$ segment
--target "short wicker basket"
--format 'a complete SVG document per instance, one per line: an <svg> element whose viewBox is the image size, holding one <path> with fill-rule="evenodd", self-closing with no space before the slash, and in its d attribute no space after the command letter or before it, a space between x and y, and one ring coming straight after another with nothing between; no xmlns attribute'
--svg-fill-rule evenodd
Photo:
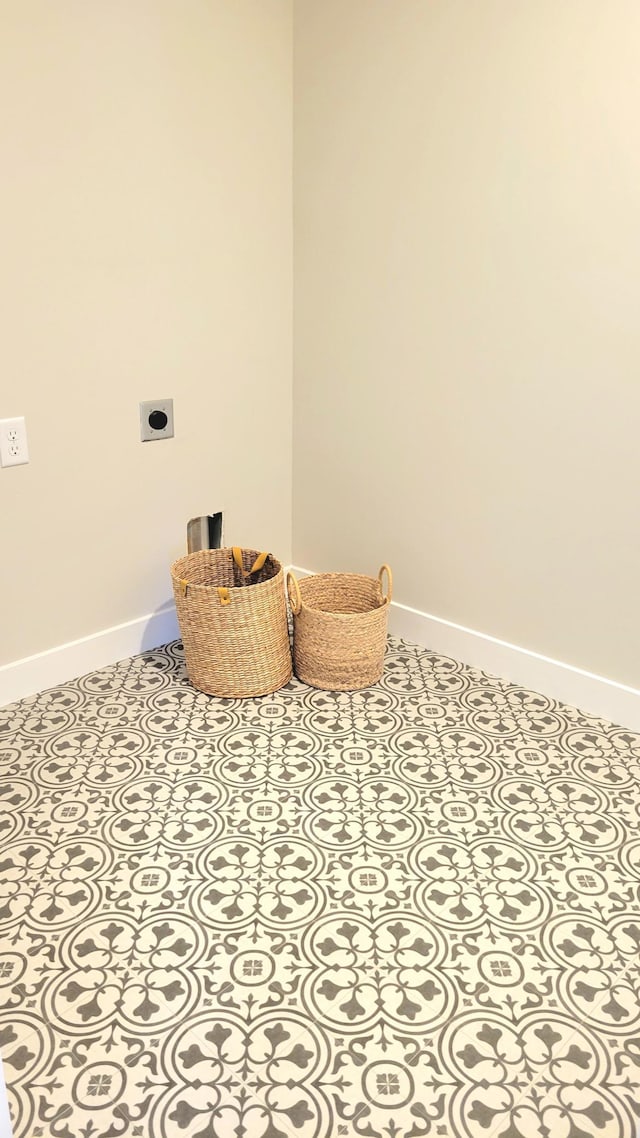
<svg viewBox="0 0 640 1138"><path fill-rule="evenodd" d="M390 568L384 564L376 578L356 574L338 573L313 575L298 581L292 572L287 573L287 590L293 615L294 635L294 668L296 676L305 683L321 689L337 691L357 690L376 684L382 675L387 632L387 620L392 591L392 577ZM382 594L382 580L385 572L388 579L387 595Z"/></svg>
<svg viewBox="0 0 640 1138"><path fill-rule="evenodd" d="M223 697L251 697L273 692L289 681L292 671L282 564L270 555L236 549L206 549L189 554L174 563L171 572L179 624L184 647L187 672L190 682L205 693Z"/></svg>

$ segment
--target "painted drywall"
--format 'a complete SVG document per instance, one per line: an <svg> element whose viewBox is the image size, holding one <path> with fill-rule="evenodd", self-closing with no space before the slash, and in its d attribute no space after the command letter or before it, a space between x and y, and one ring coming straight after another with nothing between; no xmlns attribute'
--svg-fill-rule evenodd
<svg viewBox="0 0 640 1138"><path fill-rule="evenodd" d="M0 663L6 663L153 613L172 599L168 565L185 550L187 519L223 507L228 541L269 548L288 561L291 541L292 101L292 13L290 0L121 0L108 2L28 0L0 6L0 96L2 115L0 417L26 415L31 463L0 471ZM169 442L139 443L138 401L173 396L176 437Z"/></svg>
<svg viewBox="0 0 640 1138"><path fill-rule="evenodd" d="M373 571L387 559L395 571L395 598L409 606L618 681L640 687L638 489L640 482L640 68L640 7L635 0L482 0L322 0L298 0L295 11L294 232L295 318L294 379L294 561L307 568Z"/></svg>

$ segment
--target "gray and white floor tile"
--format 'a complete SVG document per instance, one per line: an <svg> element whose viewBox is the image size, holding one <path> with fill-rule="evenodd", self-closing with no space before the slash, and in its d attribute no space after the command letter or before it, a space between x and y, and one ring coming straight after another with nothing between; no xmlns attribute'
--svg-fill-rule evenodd
<svg viewBox="0 0 640 1138"><path fill-rule="evenodd" d="M15 1138L603 1138L637 1138L640 1133L640 736L415 646L391 639L382 683L361 693L326 693L293 681L275 695L246 701L211 699L189 686L178 642L0 710L0 1043Z"/></svg>

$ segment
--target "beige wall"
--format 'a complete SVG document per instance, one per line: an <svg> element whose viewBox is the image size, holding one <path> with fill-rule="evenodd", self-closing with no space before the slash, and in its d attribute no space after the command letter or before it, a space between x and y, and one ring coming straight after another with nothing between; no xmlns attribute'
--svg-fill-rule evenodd
<svg viewBox="0 0 640 1138"><path fill-rule="evenodd" d="M228 539L270 547L285 559L290 556L291 472L291 180L292 16L290 0L24 0L0 5L0 101L2 113L0 352L0 417L26 415L31 465L0 470L0 595L1 599L0 664L150 613L170 599L169 562L184 549L187 518L224 506ZM171 442L139 443L138 401L155 397L175 400L176 438Z"/></svg>
<svg viewBox="0 0 640 1138"><path fill-rule="evenodd" d="M640 473L640 3L629 0L297 0L295 39L295 232L294 562L306 568L372 570L388 558L396 571L396 600L630 685L640 686L638 497Z"/></svg>
<svg viewBox="0 0 640 1138"><path fill-rule="evenodd" d="M640 310L640 6L633 0L482 0L296 0L295 237L296 249L295 562L313 568L372 568L391 559L399 601L627 683L638 685L637 531ZM142 616L170 601L168 563L183 549L186 518L223 505L228 538L290 554L291 448L291 0L118 0L114 3L28 0L0 6L0 96L2 100L0 416L26 415L31 465L0 471L0 664ZM176 439L154 445L138 443L137 401L156 396L175 398Z"/></svg>

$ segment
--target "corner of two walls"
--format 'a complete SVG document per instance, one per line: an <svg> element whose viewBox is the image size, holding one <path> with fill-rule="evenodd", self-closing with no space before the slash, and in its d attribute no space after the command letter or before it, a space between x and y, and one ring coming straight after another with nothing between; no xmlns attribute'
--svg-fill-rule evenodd
<svg viewBox="0 0 640 1138"><path fill-rule="evenodd" d="M640 153L638 122L640 13L634 0L603 7L598 0L529 0L506 11L502 1L386 4L386 0L295 0L288 0L158 4L129 10L73 3L63 11L38 0L3 17L0 82L11 115L6 151L2 416L26 415L31 465L0 472L3 530L0 702L14 661L43 655L40 688L60 679L46 662L71 641L79 671L128 654L171 630L169 562L183 550L187 517L223 507L228 539L269 546L290 560L293 494L294 563L310 568L372 571L389 559L396 578L396 629L579 704L582 689L553 684L558 668L624 689L640 685L636 585L640 572L634 494L638 482L637 281L640 235L635 219ZM138 442L137 404L153 396L175 398L176 438L156 445ZM291 476L292 306L295 273L293 482ZM524 658L550 661L555 673L531 671ZM95 654L93 643L105 629L111 636Z"/></svg>
<svg viewBox="0 0 640 1138"><path fill-rule="evenodd" d="M638 335L640 228L637 223L637 187L640 181L640 71L640 10L634 0L604 6L597 0L531 0L512 6L498 0L392 4L382 0L297 0L294 44L295 126L294 209L295 348L294 451L294 562L308 569L373 572L386 560L394 568L396 597L407 609L397 625L429 645L610 718L640 727L640 609L637 603L640 557L637 524L640 397Z"/></svg>

